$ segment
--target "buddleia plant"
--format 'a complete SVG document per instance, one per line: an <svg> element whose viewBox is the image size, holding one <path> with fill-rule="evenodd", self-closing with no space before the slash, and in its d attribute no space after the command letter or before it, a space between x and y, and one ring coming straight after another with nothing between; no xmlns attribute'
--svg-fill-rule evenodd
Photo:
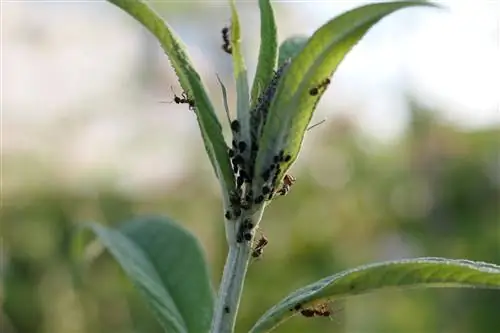
<svg viewBox="0 0 500 333"><path fill-rule="evenodd" d="M148 216L125 222L117 228L109 228L99 224L87 224L118 262L145 300L165 331L171 333L225 333L234 332L241 295L250 257L259 257L268 240L255 234L263 219L265 208L277 198L289 192L295 178L288 171L297 159L315 109L343 59L373 26L392 13L417 7L438 8L435 4L421 1L403 1L368 4L346 12L330 20L309 36L292 36L278 46L277 29L273 9L269 0L259 0L260 16L260 46L256 72L251 87L241 48L241 27L234 1L230 1L231 17L230 25L221 29L221 49L232 61L237 98L236 108L230 108L227 101L227 90L219 78L227 120L220 121L202 80L189 57L184 45L165 21L142 0L108 0L142 24L158 40L175 72L184 94L173 99L194 111L207 155L220 185L222 213L228 249L228 253L217 295L213 291L204 254L198 241L194 236L168 217ZM486 263L438 258L417 258L396 261L373 263L329 276L293 292L263 314L255 323L250 332L268 332L291 316L298 315L309 317L329 316L327 302L390 287L467 287L500 289L500 266ZM231 138L224 138L223 126L230 126Z"/></svg>

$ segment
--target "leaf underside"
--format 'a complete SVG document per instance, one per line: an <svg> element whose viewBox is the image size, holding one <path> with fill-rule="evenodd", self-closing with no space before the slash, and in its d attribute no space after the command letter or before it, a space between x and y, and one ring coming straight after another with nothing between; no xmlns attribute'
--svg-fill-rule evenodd
<svg viewBox="0 0 500 333"><path fill-rule="evenodd" d="M88 227L93 230L103 244L107 248L117 261L143 297L164 329L168 332L208 332L212 315L214 298L207 267L202 249L195 237L175 223L166 218L158 217L146 217L127 222L118 229L108 228L98 224L89 224Z"/></svg>
<svg viewBox="0 0 500 333"><path fill-rule="evenodd" d="M292 293L266 312L257 322L252 329L251 333L268 332L290 317L298 314L293 308L299 304L302 308L319 304L329 300L339 299L389 288L409 288L450 287L500 289L500 266L492 264L465 260L456 260L441 258L416 258L385 262L367 265L330 276L311 284Z"/></svg>
<svg viewBox="0 0 500 333"><path fill-rule="evenodd" d="M298 156L305 132L318 102L324 92L325 88L320 88L315 96L310 95L310 89L317 86L326 79L331 77L348 52L353 48L372 26L384 17L400 9L413 6L435 6L428 3L417 1L401 1L399 2L371 4L357 8L339 16L328 22L316 31L299 53L292 60L291 64L279 84L269 111L269 115L260 140L255 169L255 174L258 175L268 169L277 153L282 150L291 156L289 162L281 164L278 178L280 180Z"/></svg>

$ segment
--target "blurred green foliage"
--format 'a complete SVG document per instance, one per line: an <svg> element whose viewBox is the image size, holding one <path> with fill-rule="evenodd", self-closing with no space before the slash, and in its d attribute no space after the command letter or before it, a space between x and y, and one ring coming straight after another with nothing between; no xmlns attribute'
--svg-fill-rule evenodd
<svg viewBox="0 0 500 333"><path fill-rule="evenodd" d="M388 145L378 144L356 131L347 119L331 120L305 142L305 151L293 173L297 181L289 195L278 199L267 209L261 228L270 241L262 258L250 264L236 331L245 333L263 312L294 289L341 270L376 261L417 256L442 256L500 263L499 203L500 186L498 145L500 130L465 131L437 122L431 111L412 105L412 120L405 133L398 141ZM0 319L2 333L55 333L84 332L101 333L162 332L160 327L113 259L95 243L90 242L85 251L83 266L76 265L71 255L73 234L78 223L89 220L112 224L140 214L165 214L182 223L200 238L210 262L214 286L218 285L224 262L226 249L221 206L209 168L198 166L209 161L202 155L190 164L183 179L174 184L166 184L164 193L131 197L107 187L95 189L95 193L82 193L58 187L58 183L34 190L28 186L4 195L1 227L3 247L1 272L3 280L3 309ZM430 332L479 333L500 332L500 294L496 291L472 290L436 290L432 289L374 293L331 305L339 311L332 320L295 317L278 328L275 332Z"/></svg>

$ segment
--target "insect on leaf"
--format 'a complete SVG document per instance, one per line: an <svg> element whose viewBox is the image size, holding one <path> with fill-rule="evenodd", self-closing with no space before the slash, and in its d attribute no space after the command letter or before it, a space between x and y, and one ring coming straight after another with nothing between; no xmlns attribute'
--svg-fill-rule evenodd
<svg viewBox="0 0 500 333"><path fill-rule="evenodd" d="M187 231L167 218L159 217L146 217L130 221L122 225L119 229L113 229L97 224L88 224L90 228L118 262L139 292L143 296L164 329L169 332L208 332L213 310L213 292L205 259L201 247L196 238Z"/></svg>
<svg viewBox="0 0 500 333"><path fill-rule="evenodd" d="M250 332L254 333L269 332L285 320L298 313L295 309L313 306L328 301L390 288L424 288L439 287L500 289L500 266L492 264L462 260L456 260L441 258L416 258L372 264L349 270L327 277L292 293L266 312L257 322Z"/></svg>
<svg viewBox="0 0 500 333"><path fill-rule="evenodd" d="M138 0L107 0L122 9L138 21L152 33L157 39L167 55L178 77L180 85L186 93L195 103L194 109L207 153L222 187L224 195L234 188L234 181L227 151L227 146L224 140L221 124L218 120L211 102L201 79L191 62L183 45L166 22L153 10L144 2Z"/></svg>
<svg viewBox="0 0 500 333"><path fill-rule="evenodd" d="M281 150L292 157L288 161L280 166L280 173L276 179L281 179L297 157L303 141L304 134L311 119L316 106L325 89L330 78L343 59L352 48L366 33L369 29L384 17L400 9L415 6L436 6L431 4L419 1L400 1L396 2L371 4L354 9L331 20L317 30L293 59L291 64L278 85L259 144L259 149L255 165L255 174L260 175L268 169L277 153ZM255 183L256 188L262 183ZM310 92L315 89L314 93Z"/></svg>

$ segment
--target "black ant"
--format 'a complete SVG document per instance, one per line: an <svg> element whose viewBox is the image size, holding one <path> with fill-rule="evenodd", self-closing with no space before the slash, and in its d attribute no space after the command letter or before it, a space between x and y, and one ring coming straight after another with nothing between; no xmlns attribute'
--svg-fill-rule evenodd
<svg viewBox="0 0 500 333"><path fill-rule="evenodd" d="M231 54L232 54L232 48L229 37L230 30L229 27L224 27L221 32L222 34L223 43L222 48L226 53Z"/></svg>
<svg viewBox="0 0 500 333"><path fill-rule="evenodd" d="M177 96L173 91L173 88L172 91L174 94L174 98L172 102L169 103L175 102L177 104L188 104L190 110L194 111L195 103L195 101L188 96L186 92L183 92L181 96L182 97Z"/></svg>
<svg viewBox="0 0 500 333"><path fill-rule="evenodd" d="M316 86L311 88L309 91L309 93L311 96L315 96L318 95L320 89L325 88L329 85L331 81L330 78L327 78L324 80Z"/></svg>
<svg viewBox="0 0 500 333"><path fill-rule="evenodd" d="M262 255L264 247L268 244L268 240L263 234L258 240L253 249L251 254L253 258L258 258Z"/></svg>

